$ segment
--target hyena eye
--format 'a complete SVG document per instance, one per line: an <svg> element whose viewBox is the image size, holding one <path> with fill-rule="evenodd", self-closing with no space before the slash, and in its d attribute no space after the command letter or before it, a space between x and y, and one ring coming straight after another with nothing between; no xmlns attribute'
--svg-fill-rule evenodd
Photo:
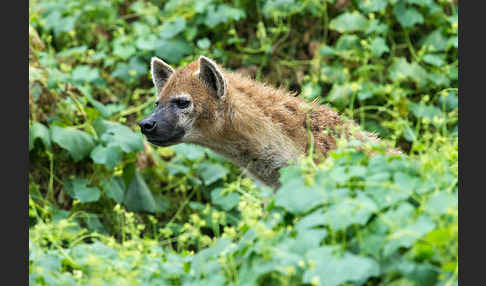
<svg viewBox="0 0 486 286"><path fill-rule="evenodd" d="M179 109L184 109L188 107L189 107L189 106L191 102L190 100L179 98L181 99L174 99L173 102Z"/></svg>

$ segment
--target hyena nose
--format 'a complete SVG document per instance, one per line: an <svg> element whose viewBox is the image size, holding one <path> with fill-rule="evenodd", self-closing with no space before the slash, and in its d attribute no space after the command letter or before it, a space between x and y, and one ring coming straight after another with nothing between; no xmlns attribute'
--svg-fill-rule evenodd
<svg viewBox="0 0 486 286"><path fill-rule="evenodd" d="M149 119L150 118L146 118L139 122L139 126L141 127L141 131L144 133L149 133L155 130L156 124L155 120Z"/></svg>

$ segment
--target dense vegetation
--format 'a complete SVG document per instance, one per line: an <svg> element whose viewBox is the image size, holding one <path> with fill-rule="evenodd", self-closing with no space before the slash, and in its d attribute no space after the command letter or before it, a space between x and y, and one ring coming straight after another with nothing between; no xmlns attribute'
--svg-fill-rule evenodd
<svg viewBox="0 0 486 286"><path fill-rule="evenodd" d="M423 285L457 285L458 174L457 170L458 100L458 15L456 3L449 0L256 0L171 0L167 1L117 0L30 0L29 17L29 160L29 279L31 285ZM367 146L379 153L371 158L353 148L361 142L343 140L326 161L316 166L309 157L282 171L282 186L276 194L245 177L235 166L207 149L183 144L168 148L155 148L144 141L135 123L153 111L155 99L148 63L155 54L179 68L205 54L229 69L236 70L276 86L284 86L306 99L328 104L369 131L377 132L386 144L402 149L404 156L384 156L383 146Z"/></svg>

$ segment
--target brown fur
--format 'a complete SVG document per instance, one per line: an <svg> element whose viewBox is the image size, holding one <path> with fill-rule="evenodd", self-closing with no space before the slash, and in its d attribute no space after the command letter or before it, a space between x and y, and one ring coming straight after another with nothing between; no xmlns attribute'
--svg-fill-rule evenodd
<svg viewBox="0 0 486 286"><path fill-rule="evenodd" d="M281 89L276 89L236 73L228 72L219 67L227 82L227 92L225 98L219 98L198 78L199 61L194 61L172 75L161 91L159 101L163 102L178 94L189 94L193 101L194 107L190 116L194 123L191 131L182 141L205 146L227 157L236 164L248 170L250 174L270 186L278 187L279 169L296 160L300 156L308 153L311 143L308 130L312 133L316 161L326 156L330 150L336 148L336 138L341 135L363 141L367 138L377 142L377 136L351 127L356 126L352 121L345 121L327 106L306 102L292 94Z"/></svg>

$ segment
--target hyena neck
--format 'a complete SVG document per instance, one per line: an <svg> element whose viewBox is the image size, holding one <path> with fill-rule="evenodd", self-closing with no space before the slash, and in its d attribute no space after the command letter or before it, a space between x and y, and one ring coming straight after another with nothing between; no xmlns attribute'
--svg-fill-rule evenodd
<svg viewBox="0 0 486 286"><path fill-rule="evenodd" d="M279 184L278 179L280 174L279 170L298 158L303 152L291 139L282 132L281 127L256 112L257 107L249 108L250 102L245 105L238 101L238 104L231 104L232 107L225 116L224 124L216 131L213 130L204 136L205 140L199 140L195 143L209 148L219 154L227 158L235 164L244 169L247 174L268 186L278 188Z"/></svg>

